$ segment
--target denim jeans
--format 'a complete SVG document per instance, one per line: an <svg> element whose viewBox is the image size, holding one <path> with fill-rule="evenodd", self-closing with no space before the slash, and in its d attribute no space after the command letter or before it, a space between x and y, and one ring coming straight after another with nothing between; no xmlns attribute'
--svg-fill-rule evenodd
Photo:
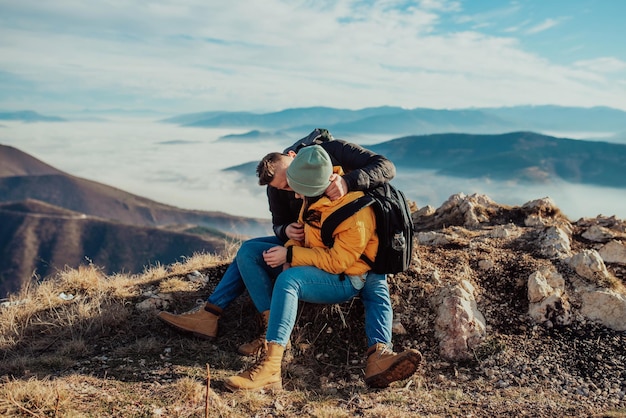
<svg viewBox="0 0 626 418"><path fill-rule="evenodd" d="M311 266L293 267L283 272L282 267L270 268L263 259L262 253L265 248L262 243L251 243L245 252L238 253L237 258L238 267L252 300L259 312L270 310L270 326L268 326L267 340L285 345L289 337L295 321L299 300L314 303L330 304L346 302L359 293L348 279L340 280L338 275L329 273ZM369 272L364 287L360 291L365 310L365 331L367 338L368 347L378 343L383 343L391 346L393 313L385 275Z"/></svg>
<svg viewBox="0 0 626 418"><path fill-rule="evenodd" d="M274 268L269 267L263 258L263 251L267 249L267 244L262 242L246 242L246 247L245 251L239 251L236 258L238 269L253 302L259 312L270 310L274 281L283 270L282 266Z"/></svg>
<svg viewBox="0 0 626 418"><path fill-rule="evenodd" d="M270 315L266 337L268 342L274 342L286 347L296 320L299 301L321 304L331 304L349 301L359 293L348 279L340 280L339 275L333 274L311 266L292 267L280 273L276 281L271 301Z"/></svg>
<svg viewBox="0 0 626 418"><path fill-rule="evenodd" d="M277 245L283 245L283 242L275 236L268 236L256 238L243 242L234 260L229 266L218 284L211 295L207 298L207 302L224 309L235 299L240 295L243 294L246 289L239 270L237 260L241 254L245 254L252 250L253 251L260 250L260 254L264 251ZM259 246L262 244L262 251Z"/></svg>
<svg viewBox="0 0 626 418"><path fill-rule="evenodd" d="M365 331L367 339L368 347L378 343L382 343L387 344L391 349L392 343L392 332L393 312L386 275L369 272L364 286L360 292L361 299L365 310Z"/></svg>
<svg viewBox="0 0 626 418"><path fill-rule="evenodd" d="M242 244L235 258L214 290L206 301L224 309L248 288L251 297L258 311L262 312L271 308L273 282L282 271L282 267L273 269L266 265L262 257L263 251L277 245L283 245L282 241L275 236L269 236L250 239ZM391 346L393 313L386 279L386 275L369 272L360 294L365 310L365 331L367 339L368 347L378 343L383 343ZM244 284L243 271L248 278L248 282Z"/></svg>

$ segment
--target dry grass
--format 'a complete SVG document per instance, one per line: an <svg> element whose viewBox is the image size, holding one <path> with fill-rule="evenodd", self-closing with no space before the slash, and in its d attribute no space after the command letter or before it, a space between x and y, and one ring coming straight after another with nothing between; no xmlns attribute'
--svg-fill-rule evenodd
<svg viewBox="0 0 626 418"><path fill-rule="evenodd" d="M38 380L33 378L26 380L6 380L0 387L0 412L5 416L21 416L26 414L33 416L56 416L69 405L71 396L66 385L62 382L53 382L48 379Z"/></svg>
<svg viewBox="0 0 626 418"><path fill-rule="evenodd" d="M521 415L536 416L589 415L597 406L564 398L556 391L519 386L498 390L481 375L480 362L514 349L512 339L492 337L477 354L476 370L458 373L457 366L441 363L431 339L427 315L414 324L427 323L411 330L416 336L394 337L397 348L415 346L427 357L425 369L406 381L395 383L387 390L368 390L363 383L363 355L365 348L362 325L362 306L358 302L319 307L304 304L292 337L293 348L283 367L284 391L275 393L230 393L220 383L227 377L250 365L253 360L236 355L236 347L256 332L255 314L247 297L239 298L225 313L218 342L195 339L176 333L154 319L155 311L141 311L135 307L150 294L164 294L172 299L171 311L185 311L199 298L205 297L218 282L230 258L198 254L172 266L151 266L142 274L105 276L94 266L64 270L51 279L23 290L10 300L21 303L0 310L0 416L59 417L239 417L243 416L328 417L484 416ZM185 278L196 269L210 279L206 286ZM420 292L420 301L428 291L428 285L405 286L406 292ZM623 410L603 407L606 416L626 416ZM391 286L395 289L403 278L397 275ZM406 293L399 298L401 304L409 298ZM208 377L207 363L212 368Z"/></svg>

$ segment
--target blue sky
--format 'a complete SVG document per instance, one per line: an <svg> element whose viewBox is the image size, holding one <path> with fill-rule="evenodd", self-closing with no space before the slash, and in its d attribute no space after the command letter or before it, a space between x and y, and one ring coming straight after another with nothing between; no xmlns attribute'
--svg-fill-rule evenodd
<svg viewBox="0 0 626 418"><path fill-rule="evenodd" d="M32 109L45 114L66 115L88 110L123 109L129 111L151 110L169 115L214 110L274 111L294 107L323 106L351 109L385 105L406 107L455 108L553 104L568 106L607 106L626 110L626 35L622 20L626 13L626 2L618 0L474 0L370 1L318 0L314 1L242 0L227 2L211 0L101 0L93 3L77 0L0 0L0 110Z"/></svg>

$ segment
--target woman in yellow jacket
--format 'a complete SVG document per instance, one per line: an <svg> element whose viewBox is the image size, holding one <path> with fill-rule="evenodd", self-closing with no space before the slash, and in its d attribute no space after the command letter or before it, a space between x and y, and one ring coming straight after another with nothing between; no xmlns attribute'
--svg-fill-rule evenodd
<svg viewBox="0 0 626 418"><path fill-rule="evenodd" d="M355 297L363 287L370 268L360 257L362 253L374 260L379 243L375 230L375 216L372 207L364 208L342 222L333 232L334 244L332 248L325 247L321 239L321 225L332 212L363 195L361 191L350 192L338 200L332 201L323 194L330 182L330 176L341 168L333 168L330 157L321 146L310 146L301 150L287 169L287 181L291 189L304 200L299 220L304 225L305 237L303 242L290 240L285 245L271 248L256 259L238 259L238 266L251 298L257 307L269 306L269 318L266 339L267 343L265 356L252 368L225 380L225 386L231 390L253 390L265 388L282 389L281 368L282 356L295 323L299 301L324 304L344 303ZM401 373L410 376L415 370L421 359L420 353L413 349L397 366L404 368Z"/></svg>

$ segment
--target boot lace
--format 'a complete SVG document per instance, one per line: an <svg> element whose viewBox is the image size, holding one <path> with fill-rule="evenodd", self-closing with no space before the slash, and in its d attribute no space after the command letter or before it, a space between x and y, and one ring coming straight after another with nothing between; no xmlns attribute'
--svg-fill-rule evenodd
<svg viewBox="0 0 626 418"><path fill-rule="evenodd" d="M383 355L394 354L393 350L391 346L387 344L385 344L383 349L378 352L377 355L380 359Z"/></svg>
<svg viewBox="0 0 626 418"><path fill-rule="evenodd" d="M197 299L196 302L197 305L191 309L185 312L180 313L179 315L188 315L196 313L202 309L204 309L204 307L206 304L206 302L200 299Z"/></svg>
<svg viewBox="0 0 626 418"><path fill-rule="evenodd" d="M268 354L267 344L264 340L262 347L258 351L256 356L255 363L248 370L251 380L259 372L267 358Z"/></svg>

